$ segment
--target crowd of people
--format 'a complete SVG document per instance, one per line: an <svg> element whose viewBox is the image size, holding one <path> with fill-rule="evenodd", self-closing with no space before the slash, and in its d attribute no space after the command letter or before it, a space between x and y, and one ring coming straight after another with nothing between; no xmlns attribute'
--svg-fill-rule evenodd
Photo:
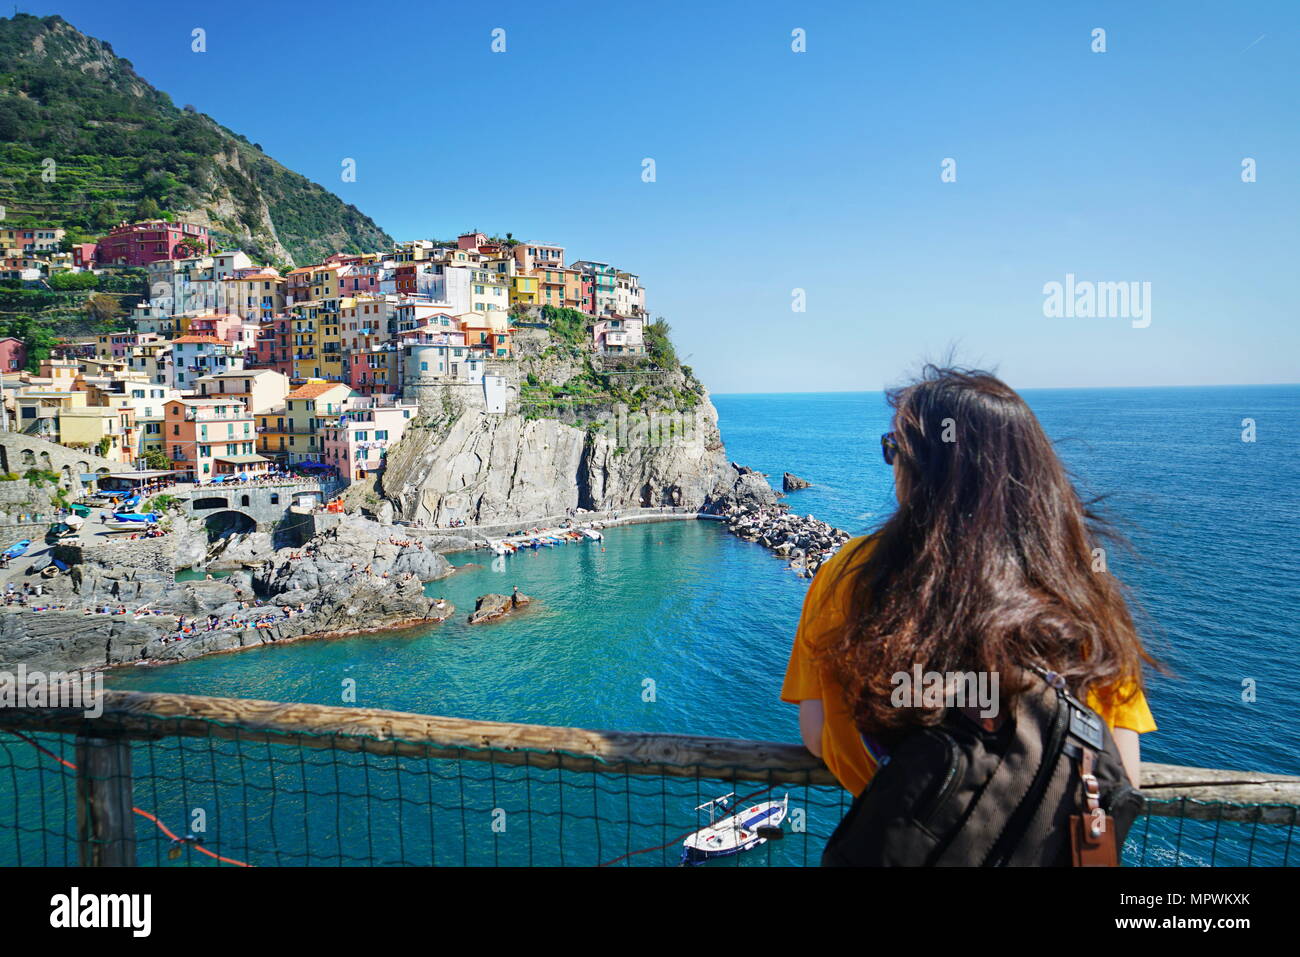
<svg viewBox="0 0 1300 957"><path fill-rule="evenodd" d="M4 592L4 606L18 605L20 607L32 607L32 610L48 610L51 606L34 607L33 602L43 596L44 589L40 582L34 583L24 582L20 589L12 582L8 582Z"/></svg>

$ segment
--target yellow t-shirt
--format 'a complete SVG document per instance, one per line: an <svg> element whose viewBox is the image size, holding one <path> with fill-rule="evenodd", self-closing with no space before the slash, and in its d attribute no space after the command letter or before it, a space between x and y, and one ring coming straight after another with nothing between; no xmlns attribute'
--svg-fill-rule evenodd
<svg viewBox="0 0 1300 957"><path fill-rule="evenodd" d="M845 701L844 691L824 664L814 660L814 651L825 638L843 628L849 605L849 580L839 575L846 562L866 557L858 551L869 539L861 536L848 542L814 577L805 600L781 694L782 701L796 704L804 700L819 699L823 702L824 718L821 742L823 760L842 785L855 795L860 794L876 770L876 764L865 748ZM1140 690L1126 701L1127 689L1120 689L1122 693L1106 697L1116 699L1109 704L1090 691L1087 702L1112 728L1124 728L1143 733L1155 730L1156 726L1144 695Z"/></svg>

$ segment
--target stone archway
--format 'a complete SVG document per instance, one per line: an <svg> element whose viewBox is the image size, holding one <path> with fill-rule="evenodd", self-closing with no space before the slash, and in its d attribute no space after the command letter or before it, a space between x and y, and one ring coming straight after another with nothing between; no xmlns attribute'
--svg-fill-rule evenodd
<svg viewBox="0 0 1300 957"><path fill-rule="evenodd" d="M257 523L253 518L243 512L228 509L211 513L205 520L205 526L209 542L214 542L220 539L236 534L244 534L256 531Z"/></svg>
<svg viewBox="0 0 1300 957"><path fill-rule="evenodd" d="M29 448L20 449L20 463L22 468L27 469L36 468L36 457L34 452Z"/></svg>

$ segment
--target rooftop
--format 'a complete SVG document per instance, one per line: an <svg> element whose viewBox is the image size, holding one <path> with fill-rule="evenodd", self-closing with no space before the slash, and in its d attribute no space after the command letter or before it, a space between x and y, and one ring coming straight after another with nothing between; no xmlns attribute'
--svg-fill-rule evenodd
<svg viewBox="0 0 1300 957"><path fill-rule="evenodd" d="M313 399L337 388L349 388L345 383L337 382L321 382L317 383L308 383L287 394L286 399Z"/></svg>

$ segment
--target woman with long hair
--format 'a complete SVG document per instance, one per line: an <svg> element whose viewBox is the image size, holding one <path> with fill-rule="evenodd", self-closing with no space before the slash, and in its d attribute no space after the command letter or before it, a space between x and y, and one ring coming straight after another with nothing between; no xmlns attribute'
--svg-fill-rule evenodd
<svg viewBox="0 0 1300 957"><path fill-rule="evenodd" d="M886 742L943 719L943 706L894 706L895 676L916 672L997 674L1004 708L1027 688L1026 668L1054 671L1109 724L1129 778L1137 785L1140 760L1139 735L1156 729L1143 692L1142 665L1154 662L1141 645L1120 584L1107 572L1101 542L1110 537L1104 523L1082 502L1036 417L1017 393L993 375L978 371L927 366L918 380L887 395L894 412L892 431L882 437L883 458L893 467L898 508L876 533L849 541L817 573L806 596L781 699L798 705L802 740L850 792L860 795L878 768L869 743Z"/></svg>

